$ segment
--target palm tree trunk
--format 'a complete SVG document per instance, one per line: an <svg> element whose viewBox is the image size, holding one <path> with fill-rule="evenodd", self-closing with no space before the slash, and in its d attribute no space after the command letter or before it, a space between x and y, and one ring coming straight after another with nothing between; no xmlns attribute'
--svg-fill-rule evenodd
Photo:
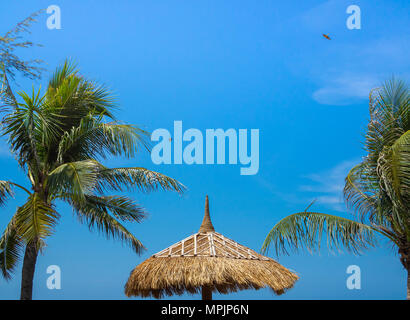
<svg viewBox="0 0 410 320"><path fill-rule="evenodd" d="M410 263L407 263L407 300L410 300Z"/></svg>
<svg viewBox="0 0 410 320"><path fill-rule="evenodd" d="M398 251L400 255L400 260L407 272L407 300L410 300L410 244L406 243L406 244L400 247Z"/></svg>
<svg viewBox="0 0 410 320"><path fill-rule="evenodd" d="M37 247L35 242L31 242L26 246L24 258L23 263L22 273L21 292L20 300L32 300L33 281L38 253Z"/></svg>

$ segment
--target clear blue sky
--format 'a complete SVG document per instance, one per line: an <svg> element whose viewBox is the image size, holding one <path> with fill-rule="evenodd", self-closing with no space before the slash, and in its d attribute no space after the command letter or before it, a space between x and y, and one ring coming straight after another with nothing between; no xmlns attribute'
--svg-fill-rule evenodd
<svg viewBox="0 0 410 320"><path fill-rule="evenodd" d="M216 230L246 246L259 250L265 237L274 224L286 215L302 210L316 197L315 210L349 217L342 200L342 190L345 173L365 155L361 144L368 119L368 91L393 74L409 80L409 1L295 1L226 1L215 0L199 1L82 1L2 0L0 27L1 34L35 10L54 4L61 6L62 30L47 30L45 14L33 28L29 39L44 46L20 53L26 58L41 58L47 62L45 77L34 85L46 84L51 71L68 56L76 60L84 75L104 83L115 91L122 108L118 115L120 119L152 131L158 128L172 129L174 120L182 120L185 128L260 129L260 169L256 176L241 176L237 165L154 165L148 154L141 154L137 159L108 161L109 165L145 166L177 178L190 189L184 196L161 192L145 195L137 193L130 194L151 213L143 223L127 226L149 249L140 257L120 243L108 240L78 223L68 207L59 205L62 218L55 235L48 239L46 252L38 258L33 297L40 299L127 299L122 290L131 270L150 255L197 231L202 219L205 195L209 194L211 214ZM214 298L245 299L400 299L405 297L406 275L397 255L387 244L358 257L349 254L331 255L324 249L320 255L298 254L277 258L272 251L268 254L301 276L293 290L277 298L268 290L246 291ZM0 150L0 179L11 179L28 184L3 141ZM0 299L19 298L20 266L14 279L7 283L0 279ZM362 290L346 289L346 268L353 264L360 266L362 274ZM46 268L50 265L60 265L62 272L62 290L48 290ZM346 9L351 3L361 7L362 30L348 30ZM16 207L24 201L24 194L19 193L0 213L0 229L4 229ZM20 89L31 90L31 82L19 79ZM321 33L330 33L331 41L324 39ZM185 295L186 300L200 297Z"/></svg>

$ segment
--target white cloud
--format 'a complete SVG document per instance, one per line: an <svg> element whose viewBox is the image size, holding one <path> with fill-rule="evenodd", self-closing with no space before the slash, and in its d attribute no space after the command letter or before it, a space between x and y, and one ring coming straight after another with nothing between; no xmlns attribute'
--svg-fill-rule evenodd
<svg viewBox="0 0 410 320"><path fill-rule="evenodd" d="M369 93L371 89L379 85L380 81L375 77L354 75L356 76L342 76L329 82L319 89L313 92L312 96L314 100L321 104L332 105L347 105L364 100L368 99Z"/></svg>
<svg viewBox="0 0 410 320"><path fill-rule="evenodd" d="M329 65L318 73L314 72L312 76L315 82L319 84L319 88L312 93L312 98L317 102L321 104L332 105L347 105L367 100L370 90L382 84L382 82L394 75L404 79L409 79L408 64L409 36L391 37L390 39L382 38L375 39L364 44L360 43L342 43L334 47L325 54L334 61L334 64ZM345 52L345 54L338 54L338 52Z"/></svg>
<svg viewBox="0 0 410 320"><path fill-rule="evenodd" d="M394 75L406 79L410 79L408 54L410 47L410 37L406 29L408 25L408 18L398 6L391 5L386 8L389 16L395 15L395 20L376 23L383 16L383 12L379 9L372 13L373 20L369 19L370 15L368 4L362 3L362 30L348 30L345 23L348 16L345 9L353 3L347 0L330 0L318 4L291 18L288 28L293 28L296 46L292 47L292 58L289 67L292 73L303 77L315 86L311 92L312 98L320 104L341 106L367 102L369 91ZM329 34L332 39L330 42L322 37L322 33Z"/></svg>
<svg viewBox="0 0 410 320"><path fill-rule="evenodd" d="M313 173L302 176L302 177L306 182L298 187L297 188L297 192L294 193L285 191L277 187L270 181L260 176L255 177L260 185L265 188L276 197L281 199L286 202L300 205L300 212L315 199L317 204L319 204L326 208L342 212L346 212L347 209L344 203L343 196L343 190L345 182L345 178L351 168L360 162L360 158L355 160L343 161L334 167L317 173Z"/></svg>
<svg viewBox="0 0 410 320"><path fill-rule="evenodd" d="M312 198L317 199L317 203L328 207L337 211L346 211L343 199L343 195L344 181L349 171L355 164L359 163L359 159L354 161L345 161L328 170L323 171L319 173L315 173L304 176L305 178L309 180L309 183L300 186L298 190L307 192L312 194Z"/></svg>
<svg viewBox="0 0 410 320"><path fill-rule="evenodd" d="M340 20L344 20L346 16L345 12L348 5L351 4L348 0L330 0L317 5L312 7L304 12L300 15L296 16L294 19L298 24L302 24L303 28L314 31L319 32L326 32L326 30L332 30L337 28L340 24Z"/></svg>

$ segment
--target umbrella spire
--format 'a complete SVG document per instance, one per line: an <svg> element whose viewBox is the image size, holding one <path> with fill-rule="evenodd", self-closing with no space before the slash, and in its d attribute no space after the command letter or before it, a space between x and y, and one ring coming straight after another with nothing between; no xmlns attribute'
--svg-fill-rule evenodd
<svg viewBox="0 0 410 320"><path fill-rule="evenodd" d="M209 204L208 195L206 196L205 205L205 210L204 217L202 223L198 232L201 233L209 232L213 232L215 231L211 221L209 210Z"/></svg>

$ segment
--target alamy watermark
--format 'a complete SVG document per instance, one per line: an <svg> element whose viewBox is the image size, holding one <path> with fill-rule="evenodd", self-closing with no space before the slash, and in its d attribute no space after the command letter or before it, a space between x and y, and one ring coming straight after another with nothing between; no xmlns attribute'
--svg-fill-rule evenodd
<svg viewBox="0 0 410 320"><path fill-rule="evenodd" d="M61 29L61 10L59 6L57 5L51 5L47 8L46 12L51 16L48 17L46 22L47 28L51 30L56 29Z"/></svg>
<svg viewBox="0 0 410 320"><path fill-rule="evenodd" d="M352 274L347 278L346 283L346 287L350 290L360 290L361 288L361 270L359 266L355 265L349 265L346 270L347 275L348 274Z"/></svg>
<svg viewBox="0 0 410 320"><path fill-rule="evenodd" d="M347 7L346 12L346 13L351 15L346 19L346 25L349 30L357 29L361 29L361 11L359 6L357 5L351 5Z"/></svg>
<svg viewBox="0 0 410 320"><path fill-rule="evenodd" d="M53 290L60 290L61 288L61 270L59 266L55 265L49 265L47 269L47 274L51 274L47 279L46 284L48 289Z"/></svg>
<svg viewBox="0 0 410 320"><path fill-rule="evenodd" d="M228 155L228 164L235 165L239 163L245 166L240 168L240 175L254 175L258 173L259 167L259 129L250 129L250 142L248 147L248 129L229 129L225 130L221 129L206 129L205 134L205 140L201 131L197 129L191 128L184 132L182 126L182 121L174 121L173 137L167 129L156 129L151 136L151 140L158 143L154 146L151 152L151 158L154 164L200 164L215 165L215 148L216 150L216 164L226 164L226 152ZM188 143L184 147L184 142ZM248 149L251 154L248 155Z"/></svg>

